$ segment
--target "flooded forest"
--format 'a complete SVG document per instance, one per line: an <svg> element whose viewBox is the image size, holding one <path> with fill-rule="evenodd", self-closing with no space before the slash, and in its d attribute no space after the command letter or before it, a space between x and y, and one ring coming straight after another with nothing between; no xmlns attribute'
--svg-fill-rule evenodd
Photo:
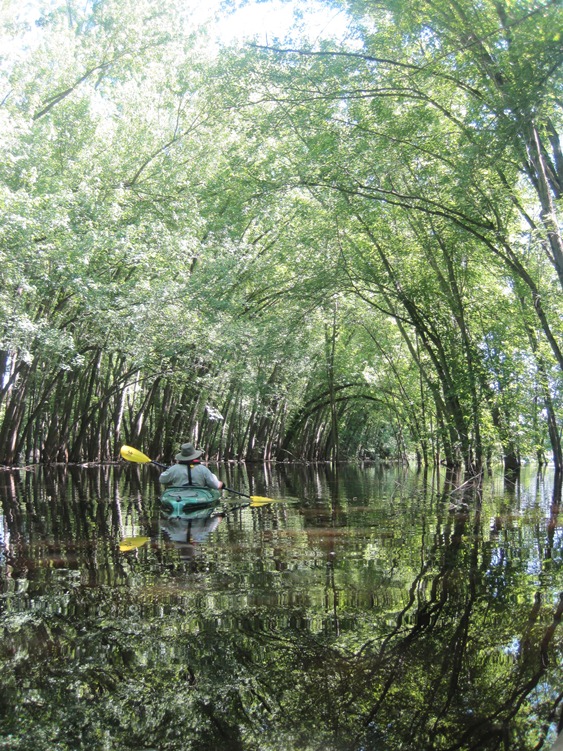
<svg viewBox="0 0 563 751"><path fill-rule="evenodd" d="M206 3L176 0L6 0L0 7L0 748L9 751L387 751L548 751L563 728L563 588L561 498L563 463L563 6L553 0L218 0ZM164 513L159 475L188 441L226 488L204 508Z"/></svg>

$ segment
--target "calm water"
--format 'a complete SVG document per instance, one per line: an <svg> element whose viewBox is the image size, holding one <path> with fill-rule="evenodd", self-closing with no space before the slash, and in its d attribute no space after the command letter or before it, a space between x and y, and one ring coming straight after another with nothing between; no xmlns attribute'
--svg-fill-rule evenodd
<svg viewBox="0 0 563 751"><path fill-rule="evenodd" d="M315 468L302 466L214 468L230 487L275 499L261 508L237 508L244 499L233 497L211 516L175 524L159 519L157 469L130 465L123 467L41 469L0 473L2 504L0 520L0 682L0 749L41 751L120 750L370 751L479 749L513 751L551 748L563 707L563 519L552 473L525 469L516 481L493 474L479 488L459 478L372 467Z"/></svg>

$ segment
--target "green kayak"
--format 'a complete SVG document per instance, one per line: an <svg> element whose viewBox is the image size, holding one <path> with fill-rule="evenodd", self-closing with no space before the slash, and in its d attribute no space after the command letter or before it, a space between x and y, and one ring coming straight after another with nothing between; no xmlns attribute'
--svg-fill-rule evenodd
<svg viewBox="0 0 563 751"><path fill-rule="evenodd" d="M160 499L161 510L164 515L171 516L180 516L191 512L198 509L205 509L216 504L219 500L221 496L221 491L209 488L194 486L184 486L182 487L172 487L165 490Z"/></svg>

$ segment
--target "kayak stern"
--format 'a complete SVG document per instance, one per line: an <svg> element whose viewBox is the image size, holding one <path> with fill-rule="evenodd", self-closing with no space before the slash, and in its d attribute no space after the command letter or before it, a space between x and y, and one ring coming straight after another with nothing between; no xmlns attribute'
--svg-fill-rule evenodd
<svg viewBox="0 0 563 751"><path fill-rule="evenodd" d="M209 488L193 486L187 486L183 487L172 487L165 490L160 499L160 506L163 514L170 517L178 517L199 509L204 510L216 504L219 500L221 496L221 491Z"/></svg>

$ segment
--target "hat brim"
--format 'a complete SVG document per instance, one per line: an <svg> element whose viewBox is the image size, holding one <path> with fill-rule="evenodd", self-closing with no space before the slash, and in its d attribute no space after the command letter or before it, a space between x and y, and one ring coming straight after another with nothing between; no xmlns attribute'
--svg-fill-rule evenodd
<svg viewBox="0 0 563 751"><path fill-rule="evenodd" d="M186 456L181 453L177 454L175 458L176 458L176 461L182 461L186 462L201 457L203 451L195 451L192 455Z"/></svg>

